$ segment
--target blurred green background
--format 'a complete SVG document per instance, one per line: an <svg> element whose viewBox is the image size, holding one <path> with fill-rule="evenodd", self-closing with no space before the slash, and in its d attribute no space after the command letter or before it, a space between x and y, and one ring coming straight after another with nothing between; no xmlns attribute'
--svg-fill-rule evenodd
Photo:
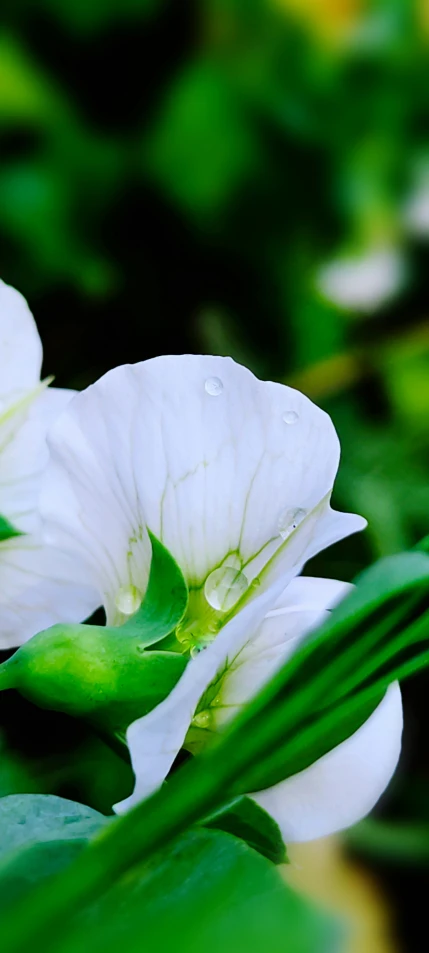
<svg viewBox="0 0 429 953"><path fill-rule="evenodd" d="M330 412L341 436L343 460L335 494L336 506L364 514L370 523L367 532L320 555L306 571L349 579L376 558L408 547L429 531L429 0L38 0L3 0L0 38L0 276L26 294L37 320L45 348L45 373L55 373L58 386L84 387L114 365L167 352L199 351L232 355L259 374L296 385ZM396 914L399 949L420 952L426 914L417 899L416 885L429 887L428 681L422 675L405 686L406 726L402 766L378 810L379 826L357 830L350 839L354 851L382 877ZM80 727L67 719L39 712L11 694L0 699L1 738L0 793L41 789L76 797L104 811L127 790L130 769Z"/></svg>

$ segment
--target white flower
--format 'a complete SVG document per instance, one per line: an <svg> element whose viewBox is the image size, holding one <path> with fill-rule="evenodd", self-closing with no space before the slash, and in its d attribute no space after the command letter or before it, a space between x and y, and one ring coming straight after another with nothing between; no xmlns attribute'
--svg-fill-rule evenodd
<svg viewBox="0 0 429 953"><path fill-rule="evenodd" d="M155 710L129 727L128 739L137 780L131 804L160 785L189 733L202 697L219 674L224 673L220 694L239 706L282 661L293 646L284 642L293 635L296 642L338 593L340 585L321 580L292 582L311 555L366 525L360 517L331 511L329 500L339 460L339 443L330 418L299 393L278 383L262 382L228 358L189 356L156 358L141 364L118 367L72 401L50 433L51 458L43 496L45 513L58 546L81 563L81 578L97 587L110 624L119 624L136 609L146 589L151 553L147 529L162 541L181 567L190 590L188 611L176 635L193 656L174 690ZM370 808L388 782L399 754L401 707L396 687L354 737L285 785L298 786L298 810L293 811L285 786L285 813L278 804L279 786L273 789L269 807L289 839L313 837L354 821ZM212 704L209 715L219 727L222 720L221 705ZM349 792L350 764L354 765L355 783Z"/></svg>
<svg viewBox="0 0 429 953"><path fill-rule="evenodd" d="M419 238L426 238L429 234L429 163L426 161L421 163L419 168L415 171L415 177L414 186L409 195L403 209L403 222L405 227L410 234Z"/></svg>
<svg viewBox="0 0 429 953"><path fill-rule="evenodd" d="M51 388L40 382L42 348L35 323L24 299L17 291L0 281L0 515L18 534L0 541L0 648L12 647L22 643L41 629L59 621L76 621L88 615L94 608L94 591L68 584L70 560L62 554L53 550L44 540L38 504L41 476L47 462L46 430L71 399L72 392Z"/></svg>
<svg viewBox="0 0 429 953"><path fill-rule="evenodd" d="M406 271L403 257L397 249L387 246L379 246L367 250L360 254L334 259L321 267L316 278L317 286L323 296L344 309L363 313L375 311L392 298L401 290L406 278Z"/></svg>

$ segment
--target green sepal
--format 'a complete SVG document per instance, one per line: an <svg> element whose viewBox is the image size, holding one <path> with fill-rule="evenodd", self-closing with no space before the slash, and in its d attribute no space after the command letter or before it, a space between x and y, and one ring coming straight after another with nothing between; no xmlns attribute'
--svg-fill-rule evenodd
<svg viewBox="0 0 429 953"><path fill-rule="evenodd" d="M8 540L12 538L20 537L24 534L13 526L8 519L0 514L0 543Z"/></svg>
<svg viewBox="0 0 429 953"><path fill-rule="evenodd" d="M19 649L1 668L8 681L6 687L12 687L40 707L61 711L73 716L84 718L100 728L116 735L121 734L131 722L150 711L166 697L179 679L187 664L186 658L176 653L141 651L135 638L128 638L118 630L97 626L65 626L57 625L39 634Z"/></svg>
<svg viewBox="0 0 429 953"><path fill-rule="evenodd" d="M152 533L148 531L152 546L152 557L148 585L144 599L139 609L121 628L124 633L137 635L141 645L150 646L160 641L171 633L179 624L186 610L188 602L188 588L180 568L169 552Z"/></svg>
<svg viewBox="0 0 429 953"><path fill-rule="evenodd" d="M176 651L147 651L147 647L164 639L180 621L186 608L188 593L181 571L168 551L151 535L153 554L147 591L140 610L125 625L117 627L89 625L55 625L37 634L0 667L0 688L14 688L38 706L53 709L88 720L102 732L120 739L130 723L150 711L166 697L179 679L187 664L187 657Z"/></svg>

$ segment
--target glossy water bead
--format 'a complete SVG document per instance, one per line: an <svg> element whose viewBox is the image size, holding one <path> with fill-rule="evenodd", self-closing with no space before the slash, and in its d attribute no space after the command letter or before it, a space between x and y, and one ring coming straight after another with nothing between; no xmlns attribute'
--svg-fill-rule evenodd
<svg viewBox="0 0 429 953"><path fill-rule="evenodd" d="M301 508L296 508L294 509L284 509L280 515L278 522L278 528L280 536L284 539L287 539L290 535L304 519L306 515L306 510Z"/></svg>
<svg viewBox="0 0 429 953"><path fill-rule="evenodd" d="M224 566L215 570L207 577L204 588L204 593L208 602L214 609L225 612L229 611L236 603L248 587L248 581L244 573L237 569L230 566Z"/></svg>
<svg viewBox="0 0 429 953"><path fill-rule="evenodd" d="M289 425L293 425L297 423L299 419L299 416L297 412L292 410L290 410L283 413L282 418L285 423Z"/></svg>
<svg viewBox="0 0 429 953"><path fill-rule="evenodd" d="M224 386L220 378L214 376L206 379L205 384L205 390L207 394L214 397L218 396L223 392Z"/></svg>
<svg viewBox="0 0 429 953"><path fill-rule="evenodd" d="M118 591L115 600L116 607L123 615L132 615L138 610L141 604L142 596L141 592L133 585L126 586L122 586Z"/></svg>

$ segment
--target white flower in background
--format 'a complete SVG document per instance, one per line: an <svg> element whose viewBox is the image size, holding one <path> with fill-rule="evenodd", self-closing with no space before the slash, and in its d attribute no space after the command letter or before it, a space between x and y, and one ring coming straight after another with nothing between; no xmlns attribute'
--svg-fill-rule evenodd
<svg viewBox="0 0 429 953"><path fill-rule="evenodd" d="M403 212L403 221L406 228L410 234L419 238L426 238L429 234L429 164L427 160L421 163L415 172L415 177L414 186L405 204Z"/></svg>
<svg viewBox="0 0 429 953"><path fill-rule="evenodd" d="M68 575L70 571L69 558L55 551L44 541L38 503L41 476L47 462L46 430L71 399L72 392L53 388L47 389L47 383L40 382L42 347L34 320L23 297L12 288L0 281L0 525L3 529L0 538L0 648L16 647L40 630L58 621L79 621L94 609L94 592L68 584Z"/></svg>
<svg viewBox="0 0 429 953"><path fill-rule="evenodd" d="M129 804L158 788L184 743L195 747L266 680L345 588L342 584L324 580L296 579L306 560L330 544L365 526L361 517L332 511L329 500L339 461L339 443L330 418L301 394L280 384L260 381L229 358L185 356L158 358L111 371L71 402L50 433L51 459L44 482L43 507L54 541L81 566L80 578L97 588L110 624L119 624L137 609L147 586L151 549L147 529L162 541L181 567L190 590L188 610L176 633L191 658L183 675L164 703L129 727L128 738L137 784ZM401 702L395 686L360 731L301 774L257 796L278 820L287 840L315 837L351 823L368 811L385 787L398 759L401 730Z"/></svg>
<svg viewBox="0 0 429 953"><path fill-rule="evenodd" d="M406 269L403 256L399 250L390 246L378 246L357 254L338 258L328 262L320 268L316 277L316 284L320 293L331 302L346 310L367 313L375 311L398 294L404 284L406 277Z"/></svg>

